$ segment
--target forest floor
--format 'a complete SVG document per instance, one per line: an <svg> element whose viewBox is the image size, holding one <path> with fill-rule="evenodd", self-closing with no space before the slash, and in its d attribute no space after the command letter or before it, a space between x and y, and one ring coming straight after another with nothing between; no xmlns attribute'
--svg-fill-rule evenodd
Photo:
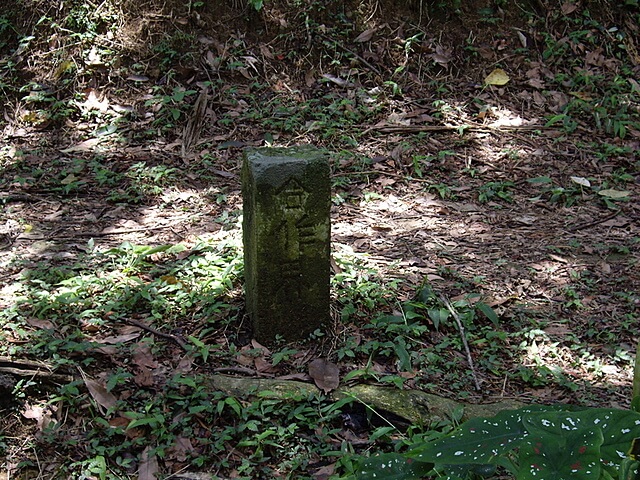
<svg viewBox="0 0 640 480"><path fill-rule="evenodd" d="M54 10L45 2L23 0L27 8L0 14L0 88L5 98L0 137L0 478L175 478L327 478L350 474L347 457L396 448L408 438L371 427L354 428L324 393L310 399L254 400L207 390L201 378L212 373L313 382L308 365L319 357L337 367L342 384L373 383L420 390L475 404L511 399L524 402L629 408L640 315L640 99L639 12L636 4L590 11L579 1L544 7L543 2L439 2L309 2L267 1L261 10L218 2L104 3L97 9L79 1ZM306 342L264 346L253 340L243 307L240 169L245 148L310 144L327 151L332 167L332 324Z"/></svg>

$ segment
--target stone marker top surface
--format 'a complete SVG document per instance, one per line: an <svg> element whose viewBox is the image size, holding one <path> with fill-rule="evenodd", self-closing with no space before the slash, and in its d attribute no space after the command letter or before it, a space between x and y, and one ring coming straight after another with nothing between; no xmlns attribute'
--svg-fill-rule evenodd
<svg viewBox="0 0 640 480"><path fill-rule="evenodd" d="M252 177L259 178L260 183L270 184L273 187L278 188L287 181L293 177L298 177L309 174L309 164L318 164L318 167L324 170L328 167L325 154L315 148L307 146L298 146L300 147L279 148L264 147L250 150L246 152L247 160L251 166Z"/></svg>

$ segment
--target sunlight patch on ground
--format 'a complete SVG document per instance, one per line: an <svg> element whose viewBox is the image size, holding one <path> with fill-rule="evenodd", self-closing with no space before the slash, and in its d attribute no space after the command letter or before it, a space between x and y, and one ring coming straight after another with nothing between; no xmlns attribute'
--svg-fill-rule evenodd
<svg viewBox="0 0 640 480"><path fill-rule="evenodd" d="M524 335L531 339L522 343L522 365L560 378L562 383L567 383L572 381L589 383L595 386L602 386L608 384L630 386L633 376L633 365L632 358L628 355L620 354L613 358L591 352L586 345L580 345L575 335L570 328L564 325L557 325L549 329L549 334L544 330L532 330ZM571 338L575 338L575 343L571 342Z"/></svg>

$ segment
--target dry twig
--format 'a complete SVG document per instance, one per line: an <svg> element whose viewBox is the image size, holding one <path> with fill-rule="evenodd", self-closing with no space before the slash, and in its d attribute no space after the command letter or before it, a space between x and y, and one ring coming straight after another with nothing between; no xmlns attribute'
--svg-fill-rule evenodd
<svg viewBox="0 0 640 480"><path fill-rule="evenodd" d="M138 327L152 334L172 341L181 347L183 350L188 351L187 345L184 339L180 337L175 335L162 332L156 329L134 319L127 318L123 320L130 324Z"/></svg>
<svg viewBox="0 0 640 480"><path fill-rule="evenodd" d="M464 347L467 358L468 363L471 370L472 376L474 380L476 390L479 391L481 390L480 384L476 374L473 360L470 351L463 326L459 316L455 310L452 305L443 295L439 295L440 299L450 312L455 320L459 330L460 334Z"/></svg>

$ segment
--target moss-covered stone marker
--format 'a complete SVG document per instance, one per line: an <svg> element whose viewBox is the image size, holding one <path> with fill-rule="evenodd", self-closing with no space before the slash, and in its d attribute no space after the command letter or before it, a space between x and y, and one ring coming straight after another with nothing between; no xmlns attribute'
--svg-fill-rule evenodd
<svg viewBox="0 0 640 480"><path fill-rule="evenodd" d="M270 342L278 335L289 341L303 338L329 321L330 239L330 186L328 158L313 147L293 147L289 148L259 148L245 151L242 175L243 203L243 231L246 309L253 325L254 337L261 342Z"/></svg>

